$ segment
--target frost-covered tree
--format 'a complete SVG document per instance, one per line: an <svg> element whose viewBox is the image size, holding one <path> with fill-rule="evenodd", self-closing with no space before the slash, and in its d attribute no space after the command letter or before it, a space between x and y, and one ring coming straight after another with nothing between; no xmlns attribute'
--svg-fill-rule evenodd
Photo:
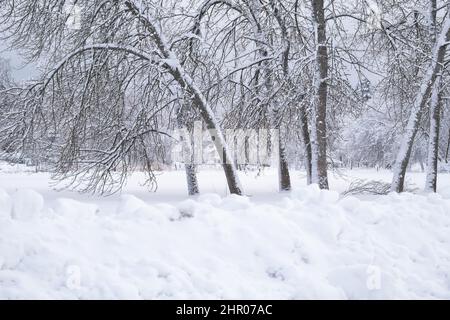
<svg viewBox="0 0 450 320"><path fill-rule="evenodd" d="M109 181L113 170L127 169L126 154L146 133L159 131L149 126L143 126L154 120L152 112L146 112L146 108L158 109L151 101L145 99L145 95L151 96L155 89L162 97L173 82L192 102L191 106L197 109L207 128L215 133L213 142L222 159L230 193L243 194L224 136L209 102L192 75L187 73L176 51L191 37L188 31L183 34L168 33L176 23L170 18L177 16L175 5L167 2L149 1L78 1L74 2L50 0L40 1L25 1L3 0L1 9L5 32L9 34L15 46L26 50L30 58L45 57L50 63L44 80L33 87L33 95L41 98L33 97L34 111L28 114L22 140L37 141L32 135L37 127L46 134L56 126L49 119L64 123L70 123L72 129L66 138L61 155L63 171L71 171L76 181L80 176L79 171L82 164L83 177L99 170L96 181ZM92 100L98 101L106 97L98 90L110 90L106 98L115 102L109 105L123 110L126 98L125 90L134 83L133 94L142 95L139 100L151 104L141 106L138 112L132 107L135 117L129 129L119 130L110 148L93 151L98 159L94 161L78 157L86 149L79 147L80 134L86 132L86 124L93 119L87 113L93 109ZM67 113L61 114L64 109L58 108L60 118L48 118L53 113L44 113L47 105L54 106L55 100L65 103L66 95L58 96L55 89L56 83L65 88L75 86L76 94L70 93ZM78 5L82 13L78 28L70 28L71 11L66 6ZM74 113L70 108L74 106L80 106ZM47 92L52 93L50 98L44 97ZM56 138L61 132L51 132ZM113 85L102 86L105 82ZM49 107L49 112L57 109ZM40 116L44 121L36 121ZM116 164L121 158L121 166ZM112 73L112 78L105 78ZM98 105L105 106L104 102Z"/></svg>
<svg viewBox="0 0 450 320"><path fill-rule="evenodd" d="M223 86L220 91L228 93L226 104L225 127L238 128L254 129L264 127L270 127L279 131L284 131L283 104L287 99L281 95L286 92L289 71L290 45L286 19L282 18L281 10L286 8L282 7L279 1L271 0L266 2L252 1L205 1L198 9L197 20L193 31L202 41L200 45L210 61L216 61L214 69L220 74L218 83L214 84L214 90L219 85ZM279 134L277 143L280 190L290 190L291 186L284 135ZM221 27L216 27L219 22Z"/></svg>
<svg viewBox="0 0 450 320"><path fill-rule="evenodd" d="M399 192L403 191L405 176L415 137L418 131L422 114L433 89L436 79L442 71L448 42L450 39L450 18L447 14L441 26L439 34L434 42L428 65L425 68L425 73L421 81L420 87L414 99L406 128L396 160L392 185L392 190ZM432 105L438 101L438 95L435 95L435 101Z"/></svg>
<svg viewBox="0 0 450 320"><path fill-rule="evenodd" d="M328 78L329 74L328 65L327 29L325 13L325 7L324 0L312 0L312 19L314 26L315 41L314 43L316 48L315 55L316 72L314 80L314 97L312 109L312 127L311 131L312 155L312 183L318 183L319 188L328 189L327 162L327 110L328 88Z"/></svg>
<svg viewBox="0 0 450 320"><path fill-rule="evenodd" d="M211 133L211 143L220 157L230 193L243 194L235 169L251 168L238 162L239 152L243 150L245 160L250 159L250 152L261 148L261 142L249 136L260 129L275 129L279 132L268 146L277 156L279 190L286 191L292 188L290 167L305 168L307 183L317 183L322 190L328 188L328 171L336 166L394 168L392 190L402 192L407 169L416 161L427 171L426 190L435 191L440 160L448 160L450 133L447 107L448 57L446 48L449 40L448 3L442 0L384 1L360 0L351 1L309 0L247 0L162 1L158 0L64 1L1 0L2 34L31 61L39 61L43 77L23 88L2 84L1 98L0 137L2 155L9 159L20 157L49 169L59 178L88 191L111 191L125 182L128 174L138 168L147 172L149 182L155 182L154 171L170 163L169 148L180 141L183 146L188 192L191 196L200 192L193 141L195 121L201 120L203 128ZM178 129L181 135L171 136L171 129ZM257 167L264 168L267 164L260 158ZM248 130L243 137L237 135L243 128Z"/></svg>

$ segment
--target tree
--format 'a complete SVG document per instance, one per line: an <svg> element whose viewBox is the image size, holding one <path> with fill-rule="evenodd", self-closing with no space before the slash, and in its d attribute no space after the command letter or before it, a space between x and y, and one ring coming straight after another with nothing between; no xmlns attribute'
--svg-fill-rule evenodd
<svg viewBox="0 0 450 320"><path fill-rule="evenodd" d="M428 191L436 192L437 184L438 161L439 141L440 120L440 116L442 100L442 88L441 83L442 77L440 74L436 79L431 93L429 113L430 122L429 127L428 147L427 166L427 172L425 186L425 190ZM429 25L429 34L431 39L435 42L436 34L437 10L437 5L436 0L430 0Z"/></svg>
<svg viewBox="0 0 450 320"><path fill-rule="evenodd" d="M188 190L188 194L192 196L200 193L198 181L197 176L197 165L195 157L194 142L193 144L194 125L191 125L196 122L189 119L189 115L191 108L187 105L179 105L176 111L177 128L181 131L180 133L180 137L182 144L183 154L184 160L183 158L186 174L186 178Z"/></svg>
<svg viewBox="0 0 450 320"><path fill-rule="evenodd" d="M427 170L425 186L425 191L436 192L437 184L438 161L439 141L440 122L440 118L442 99L442 94L441 77L439 76L436 80L433 87L430 100L430 121L428 150L427 163Z"/></svg>
<svg viewBox="0 0 450 320"><path fill-rule="evenodd" d="M445 56L447 43L450 39L450 18L448 15L443 23L440 33L436 39L429 64L426 70L426 73L421 81L421 85L413 104L405 133L402 140L395 164L394 173L391 188L392 191L399 192L403 192L406 171L411 153L415 137L419 128L419 124L422 114L432 90L436 79L438 75L441 71Z"/></svg>
<svg viewBox="0 0 450 320"><path fill-rule="evenodd" d="M219 1L211 0L204 3L199 7L196 21L193 32L200 36L201 21L218 13L232 11L235 15L231 16L230 21L240 21L210 35L216 40L219 35L223 35L214 50L215 54L218 47L223 49L216 58L223 66L227 64L225 60L236 62L243 61L243 66L237 68L227 75L223 77L229 81L231 91L238 90L242 92L236 102L231 101L227 119L227 124L249 128L266 125L278 131L277 140L278 151L277 149L279 174L278 178L280 190L287 191L291 189L291 185L288 161L286 153L286 145L283 124L284 113L282 93L287 85L289 73L290 43L286 24L280 13L280 1L271 0L266 5L256 1ZM255 57L254 61L249 60L250 53L242 54L235 49L242 46L250 52L254 52ZM277 24L281 36L279 44L276 40L273 23ZM257 117L242 117L243 112L257 115ZM278 73L277 66L278 62L281 66L282 76ZM233 78L233 74L241 74L237 80ZM277 50L283 52L277 58ZM228 36L235 33L234 37ZM229 51L229 46L234 49Z"/></svg>
<svg viewBox="0 0 450 320"><path fill-rule="evenodd" d="M174 43L168 43L162 28L163 24L154 19L158 16L158 4L151 1L144 2L130 1L78 1L77 4L83 8L85 13L81 22L79 30L68 30L66 22L70 15L65 12L66 1L46 0L41 2L25 1L18 3L12 0L4 0L2 12L7 26L5 31L9 32L16 46L27 48L31 57L39 57L46 49L53 53L52 59L60 57L62 53L67 54L56 65L34 93L38 94L49 90L49 85L57 79L63 82L68 80L65 73L68 65L75 63L82 65L87 55L92 54L99 59L88 69L80 70L86 73L85 93L95 88L96 82L89 76L89 72L95 72L96 68L105 64L116 57L124 63L128 64L135 73L128 73L124 66L114 65L122 72L124 81L131 81L136 75L143 76L145 68L148 72L156 72L163 79L156 79L150 76L152 83L158 83L163 80L169 83L173 80L191 100L194 107L198 109L207 129L214 133L213 142L222 159L222 164L230 192L242 195L242 189L222 131L208 102L191 75L186 73L173 48ZM114 152L128 151L129 148L113 148ZM104 162L112 158L109 154L107 159L94 163L104 166ZM66 169L75 171L79 168L74 164ZM101 176L109 175L110 167L109 165ZM61 50L55 50L54 44L59 42ZM153 86L147 82L146 90ZM73 130L73 140L78 139ZM137 136L132 135L133 145ZM90 107L85 105L82 109L86 110ZM29 134L30 130L26 129L25 134ZM128 139L130 132L124 136ZM85 96L82 91L81 96Z"/></svg>
<svg viewBox="0 0 450 320"><path fill-rule="evenodd" d="M315 55L316 72L315 79L315 89L314 102L312 108L312 127L311 131L312 155L312 182L318 184L321 189L328 189L327 162L327 103L328 87L327 83L328 79L328 54L326 28L325 9L323 0L312 0L312 15L314 26L316 50Z"/></svg>

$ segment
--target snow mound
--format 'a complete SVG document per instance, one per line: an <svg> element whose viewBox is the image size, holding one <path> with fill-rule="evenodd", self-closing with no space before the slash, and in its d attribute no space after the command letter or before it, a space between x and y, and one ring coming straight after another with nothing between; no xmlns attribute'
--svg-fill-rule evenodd
<svg viewBox="0 0 450 320"><path fill-rule="evenodd" d="M333 203L339 200L339 193L335 191L327 190L321 190L317 184L312 184L303 188L298 188L292 191L291 197L294 199L301 200L306 202L327 203Z"/></svg>
<svg viewBox="0 0 450 320"><path fill-rule="evenodd" d="M117 299L321 299L371 299L450 298L450 201L441 196L394 194L363 200L353 197L339 198L336 192L319 190L315 185L293 191L277 202L265 205L246 197L230 196L223 198L214 194L207 194L172 205L165 203L151 205L136 196L126 195L107 207L65 199L44 202L42 196L32 190L20 190L10 196L0 190L0 199L2 219L0 223L0 298ZM44 205L56 214L42 215Z"/></svg>
<svg viewBox="0 0 450 320"><path fill-rule="evenodd" d="M447 187L440 188L438 192L442 197L446 199L450 199L450 186L445 186Z"/></svg>
<svg viewBox="0 0 450 320"><path fill-rule="evenodd" d="M44 200L42 195L33 190L29 189L21 189L14 193L12 197L13 198L12 215L13 219L24 220L31 219L37 217L41 212L44 206Z"/></svg>
<svg viewBox="0 0 450 320"><path fill-rule="evenodd" d="M11 217L12 205L12 200L8 193L5 190L1 189L0 190L0 219L3 218L9 218Z"/></svg>

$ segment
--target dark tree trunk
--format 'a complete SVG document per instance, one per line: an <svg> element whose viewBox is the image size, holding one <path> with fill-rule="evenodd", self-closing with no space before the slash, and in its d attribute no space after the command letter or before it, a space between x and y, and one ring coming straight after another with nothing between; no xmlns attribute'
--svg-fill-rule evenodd
<svg viewBox="0 0 450 320"><path fill-rule="evenodd" d="M290 176L287 159L286 154L285 145L280 133L278 135L279 159L279 189L282 191L290 191L291 189L291 183Z"/></svg>
<svg viewBox="0 0 450 320"><path fill-rule="evenodd" d="M187 182L188 188L188 194L191 196L199 194L198 180L197 179L196 168L197 168L195 164L185 164L185 169Z"/></svg>
<svg viewBox="0 0 450 320"><path fill-rule="evenodd" d="M445 155L445 162L448 163L448 157L450 145L450 127L449 129L447 141L447 143Z"/></svg>
<svg viewBox="0 0 450 320"><path fill-rule="evenodd" d="M279 187L280 191L291 191L291 182L288 163L286 153L286 148L282 133L282 118L279 113L278 101L275 110L275 119L278 131L278 151L279 159L278 163L279 177ZM289 72L289 63L290 43L285 22L279 11L278 6L273 0L269 1L274 16L279 25L283 42L283 49L281 65L282 65L284 75L288 80ZM267 72L268 79L268 86L271 90L273 86L271 82L272 73L269 69ZM267 51L264 50L264 55L267 56Z"/></svg>
<svg viewBox="0 0 450 320"><path fill-rule="evenodd" d="M305 152L305 168L307 176L307 183L308 185L312 183L312 156L310 136L309 132L308 123L308 118L306 114L305 109L304 107L301 107L300 111L300 115L301 129L304 146Z"/></svg>
<svg viewBox="0 0 450 320"><path fill-rule="evenodd" d="M313 161L313 183L317 183L321 189L328 189L327 164L327 134L326 117L327 113L328 69L328 56L326 32L326 22L324 8L324 0L312 0L313 10L313 20L315 24L316 39L317 43L316 58L317 77L316 82L315 104L313 107L313 120L314 124L313 128L315 136Z"/></svg>

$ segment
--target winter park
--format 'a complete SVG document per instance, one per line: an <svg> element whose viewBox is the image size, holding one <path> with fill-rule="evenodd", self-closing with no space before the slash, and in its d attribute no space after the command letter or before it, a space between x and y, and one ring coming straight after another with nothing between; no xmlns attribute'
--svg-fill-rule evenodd
<svg viewBox="0 0 450 320"><path fill-rule="evenodd" d="M61 0L0 0L0 300L142 300L324 300L395 300L450 299L450 49L450 1L435 0ZM190 309L183 304L181 312L207 314L213 309ZM271 308L261 305L262 313Z"/></svg>

